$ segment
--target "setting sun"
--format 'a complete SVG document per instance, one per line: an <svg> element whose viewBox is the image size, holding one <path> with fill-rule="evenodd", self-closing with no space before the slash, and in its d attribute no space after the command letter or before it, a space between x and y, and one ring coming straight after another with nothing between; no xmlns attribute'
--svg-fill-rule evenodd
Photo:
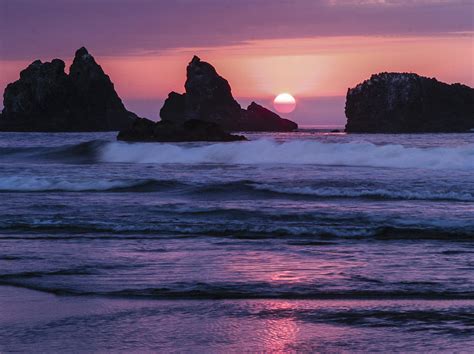
<svg viewBox="0 0 474 354"><path fill-rule="evenodd" d="M280 113L289 113L293 112L296 107L296 101L294 97L291 94L287 93L282 93L277 96L274 100L273 105L274 103L274 108Z"/></svg>

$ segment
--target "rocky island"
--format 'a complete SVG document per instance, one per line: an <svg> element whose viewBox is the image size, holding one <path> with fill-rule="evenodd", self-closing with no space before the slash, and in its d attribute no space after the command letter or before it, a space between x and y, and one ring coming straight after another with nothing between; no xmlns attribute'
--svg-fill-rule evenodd
<svg viewBox="0 0 474 354"><path fill-rule="evenodd" d="M187 76L185 84L185 93L181 94L174 92L170 93L160 113L162 121L171 122L183 122L190 119L196 119L216 123L226 131L292 131L298 128L296 123L281 117L256 103L252 102L247 109L242 109L240 105L233 97L230 86L227 80L220 76L212 65L203 61L195 55L187 67Z"/></svg>
<svg viewBox="0 0 474 354"><path fill-rule="evenodd" d="M461 84L447 84L432 78L423 77L413 73L380 73L347 91L345 111L347 119L346 132L357 133L419 133L452 132L468 132L474 128L474 89Z"/></svg>
<svg viewBox="0 0 474 354"><path fill-rule="evenodd" d="M114 87L113 83L86 48L83 47L76 51L69 75L65 73L65 62L59 59L55 59L50 62L43 62L36 60L20 73L20 79L8 85L5 90L4 97L4 108L0 118L0 131L64 132L112 131L124 129L130 125L137 116L133 113L126 110Z"/></svg>
<svg viewBox="0 0 474 354"><path fill-rule="evenodd" d="M126 109L114 88L113 83L86 48L82 47L76 53L68 75L65 71L65 62L57 58L49 62L35 61L20 73L20 78L6 87L4 95L4 109L0 116L0 131L47 132L67 132L120 131L117 139L129 141L231 141L246 140L243 136L230 134L231 131L291 131L297 129L297 124L289 120L281 118L275 113L253 102L244 110L233 97L229 83L217 73L214 67L195 56L187 67L186 92L182 94L171 92L160 111L161 121L157 123L145 118L141 118Z"/></svg>
<svg viewBox="0 0 474 354"><path fill-rule="evenodd" d="M121 131L117 136L117 140L134 141L151 141L168 142L191 141L233 141L246 140L245 136L229 134L233 131L291 131L297 129L297 124L289 120L281 118L275 113L253 102L246 109L242 109L240 105L233 97L229 83L217 73L214 67L194 56L187 68L187 77L185 85L186 92L182 94L171 92L160 111L161 121L156 123L147 119L137 119L132 126Z"/></svg>
<svg viewBox="0 0 474 354"><path fill-rule="evenodd" d="M119 132L117 140L127 141L154 142L197 142L195 141L224 142L247 140L243 135L234 135L226 132L216 123L193 119L180 123L165 121L154 122L145 118L137 118L132 125L128 128Z"/></svg>

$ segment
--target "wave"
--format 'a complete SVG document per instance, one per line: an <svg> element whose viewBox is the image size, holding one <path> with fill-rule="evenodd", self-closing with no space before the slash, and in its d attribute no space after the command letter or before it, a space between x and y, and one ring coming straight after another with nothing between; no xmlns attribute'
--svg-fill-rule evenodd
<svg viewBox="0 0 474 354"><path fill-rule="evenodd" d="M97 162L102 147L108 143L107 141L97 140L92 141L67 145L48 147L0 147L0 158L4 160L13 161L19 161L23 160L32 161L48 161L68 163L92 163Z"/></svg>
<svg viewBox="0 0 474 354"><path fill-rule="evenodd" d="M72 192L134 192L157 191L167 188L178 186L180 182L169 180L141 179L136 180L130 179L106 179L100 180L96 179L74 180L68 180L58 177L46 177L22 176L20 177L14 176L8 177L0 177L0 192L49 192L53 191Z"/></svg>
<svg viewBox="0 0 474 354"><path fill-rule="evenodd" d="M402 200L453 201L460 201L467 202L474 201L474 194L468 192L442 191L435 192L424 190L413 191L407 190L392 190L380 188L368 189L347 188L325 187L321 188L315 187L281 187L265 184L260 185L255 185L256 190L270 191L281 194L311 196L325 198L360 198L390 200Z"/></svg>
<svg viewBox="0 0 474 354"><path fill-rule="evenodd" d="M98 239L131 240L148 240L153 239L207 237L241 239L245 240L262 239L285 239L291 244L296 244L300 242L317 245L316 241L334 241L375 239L380 240L436 240L454 242L474 242L474 225L471 223L455 225L435 225L431 223L415 225L397 225L379 222L372 225L368 222L366 226L361 226L359 221L344 220L331 226L319 225L316 221L294 224L266 217L267 224L255 222L249 223L246 218L240 218L241 222L234 222L230 220L221 222L211 219L207 222L198 222L190 223L185 220L181 222L157 223L144 225L139 223L133 225L112 223L86 224L72 224L67 222L47 223L5 223L0 226L0 240L14 240L29 239L47 240ZM271 226L267 223L272 220Z"/></svg>
<svg viewBox="0 0 474 354"><path fill-rule="evenodd" d="M467 191L458 191L442 190L433 187L437 191L432 191L420 188L412 190L401 190L397 189L360 187L358 182L351 184L347 184L343 186L333 187L323 185L297 186L287 186L287 184L279 183L270 184L266 183L261 183L250 180L238 180L236 181L221 183L195 184L194 186L188 185L187 192L191 193L215 195L216 194L249 194L254 197L258 197L260 193L265 197L287 197L317 199L360 199L393 200L412 200L435 201L456 201L467 202L474 201L474 193ZM306 182L301 182L297 184L303 184Z"/></svg>
<svg viewBox="0 0 474 354"><path fill-rule="evenodd" d="M474 144L455 147L438 147L422 148L391 144L377 145L366 142L330 143L308 140L297 140L282 142L264 138L245 142L225 143L139 143L110 142L97 140L76 144L53 147L0 147L0 158L15 161L25 159L30 160L59 161L65 163L95 163L99 162L114 163L181 164L298 164L332 166L346 166L435 169L451 169L474 170Z"/></svg>
<svg viewBox="0 0 474 354"><path fill-rule="evenodd" d="M49 192L53 191L66 192L155 192L169 190L180 190L185 193L204 195L224 194L229 195L243 195L248 194L254 197L276 197L320 199L356 199L399 200L446 201L474 202L474 194L467 191L432 191L420 189L412 190L392 190L385 188L361 188L357 186L332 187L322 186L304 186L290 187L280 184L274 184L260 183L249 180L239 180L231 182L186 183L175 180L145 179L94 179L68 180L58 177L12 176L0 177L0 192Z"/></svg>
<svg viewBox="0 0 474 354"><path fill-rule="evenodd" d="M279 143L273 140L263 139L245 142L209 144L169 144L131 143L114 142L103 145L98 158L104 162L120 163L183 164L305 164L335 166L349 166L405 168L446 169L461 169L470 170L474 169L474 145L468 145L457 147L439 147L425 148L407 147L400 145L377 145L370 143L325 143L309 140L290 141Z"/></svg>
<svg viewBox="0 0 474 354"><path fill-rule="evenodd" d="M474 300L474 291L457 291L446 289L442 287L436 290L429 286L424 287L414 283L419 289L412 289L406 288L406 284L400 284L393 289L355 289L327 290L313 284L299 284L293 285L283 284L278 287L268 283L201 283L187 283L181 282L174 284L164 284L160 287L115 289L109 290L88 290L76 287L72 284L68 285L54 282L38 282L34 280L57 276L73 278L74 272L67 270L52 272L37 272L33 275L29 274L25 276L22 274L0 275L0 285L13 286L51 293L58 295L93 296L99 296L129 298L165 299L309 299L320 300L329 299L333 300L340 299L372 299L377 300L388 299L392 300L401 299L460 300ZM84 276L82 272L77 276Z"/></svg>

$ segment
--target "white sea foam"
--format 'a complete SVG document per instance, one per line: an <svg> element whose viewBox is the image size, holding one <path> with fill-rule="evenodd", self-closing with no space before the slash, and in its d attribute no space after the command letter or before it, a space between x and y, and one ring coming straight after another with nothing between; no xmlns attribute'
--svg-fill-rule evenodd
<svg viewBox="0 0 474 354"><path fill-rule="evenodd" d="M31 192L42 191L52 191L56 190L65 191L103 191L120 188L125 188L134 186L137 182L121 180L86 180L70 181L62 179L61 178L25 176L19 177L14 176L10 177L0 177L0 191L4 192L9 191Z"/></svg>
<svg viewBox="0 0 474 354"><path fill-rule="evenodd" d="M175 163L195 164L204 163L237 164L307 164L337 166L337 165L400 168L453 169L474 170L474 145L466 145L458 147L443 147L423 148L405 147L401 145L377 145L370 143L324 143L307 140L292 141L280 143L266 139L261 139L247 142L206 144L197 146L193 145L164 143L160 144L142 143L129 144L119 142L109 143L101 148L100 159L105 162L144 163L154 163L158 164Z"/></svg>
<svg viewBox="0 0 474 354"><path fill-rule="evenodd" d="M283 187L266 184L254 185L256 190L266 190L279 193L287 194L306 195L325 198L325 197L334 198L374 198L389 199L412 200L443 200L466 201L464 202L474 201L474 194L469 192L443 191L413 190L393 190L377 188L375 189L353 188L322 187L318 188L306 186L302 187Z"/></svg>

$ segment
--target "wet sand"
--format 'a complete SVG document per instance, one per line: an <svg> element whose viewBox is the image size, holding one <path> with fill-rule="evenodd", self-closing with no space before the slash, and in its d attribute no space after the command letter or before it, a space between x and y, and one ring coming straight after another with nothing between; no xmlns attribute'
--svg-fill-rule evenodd
<svg viewBox="0 0 474 354"><path fill-rule="evenodd" d="M474 300L446 301L397 300L393 301L363 300L149 300L76 296L60 296L19 288L2 286L0 290L0 348L1 352L89 352L120 351L205 352L254 351L355 351L441 351L468 351L474 347Z"/></svg>

